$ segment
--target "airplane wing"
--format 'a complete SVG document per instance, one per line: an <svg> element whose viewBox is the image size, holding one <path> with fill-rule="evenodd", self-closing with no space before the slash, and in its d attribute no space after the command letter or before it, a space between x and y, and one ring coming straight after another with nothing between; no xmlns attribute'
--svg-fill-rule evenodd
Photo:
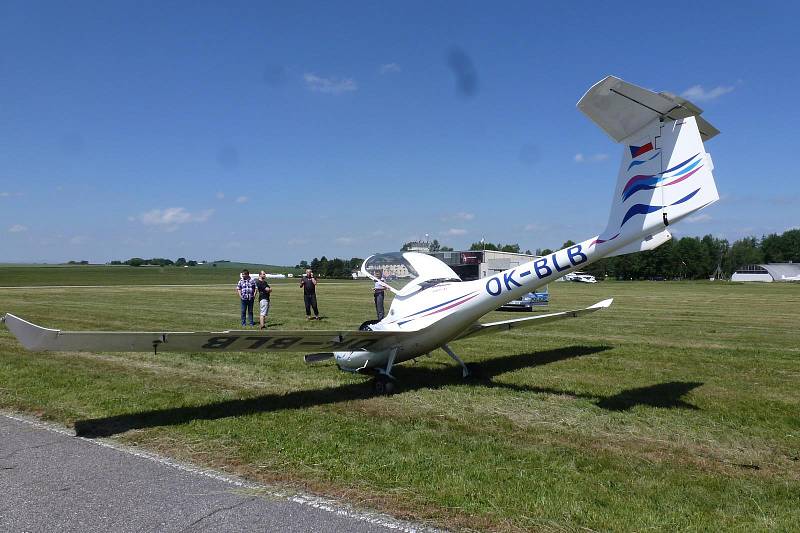
<svg viewBox="0 0 800 533"><path fill-rule="evenodd" d="M500 331L506 331L523 327L536 326L562 319L575 318L603 309L608 308L612 303L614 299L608 299L597 303L589 307L584 309L552 313L517 319L488 323L476 323L471 326L456 339L458 339Z"/></svg>
<svg viewBox="0 0 800 533"><path fill-rule="evenodd" d="M384 341L389 344L401 337L413 333L404 332L332 330L322 331L306 330L286 331L234 330L215 332L116 332L94 331L64 331L42 327L7 313L2 319L9 330L28 351L122 351L126 352L147 351L176 351L187 352L210 351L248 351L265 352L282 351L291 352L364 350Z"/></svg>

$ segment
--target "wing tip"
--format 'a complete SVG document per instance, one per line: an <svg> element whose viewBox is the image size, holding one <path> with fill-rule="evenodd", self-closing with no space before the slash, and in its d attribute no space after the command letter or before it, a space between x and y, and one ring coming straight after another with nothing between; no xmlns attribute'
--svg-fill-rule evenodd
<svg viewBox="0 0 800 533"><path fill-rule="evenodd" d="M589 309L602 309L610 307L613 302L614 298L610 298L605 300L604 300L593 305L588 308Z"/></svg>

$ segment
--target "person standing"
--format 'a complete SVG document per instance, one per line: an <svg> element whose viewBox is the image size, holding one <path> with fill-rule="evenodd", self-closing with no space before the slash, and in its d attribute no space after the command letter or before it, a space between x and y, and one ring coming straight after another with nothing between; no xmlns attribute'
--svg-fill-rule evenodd
<svg viewBox="0 0 800 533"><path fill-rule="evenodd" d="M249 319L249 325L254 327L253 307L256 288L256 284L254 280L250 278L249 270L244 269L241 274L241 278L237 285L237 292L240 298L241 304L241 325L246 327L246 314Z"/></svg>
<svg viewBox="0 0 800 533"><path fill-rule="evenodd" d="M260 271L258 280L256 280L256 287L258 291L259 306L260 328L258 328L264 330L266 326L265 324L269 309L270 303L270 294L272 289L266 280L266 274L264 270Z"/></svg>
<svg viewBox="0 0 800 533"><path fill-rule="evenodd" d="M385 317L384 306L385 291L387 286L384 281L383 272L375 272L375 277L377 278L374 285L374 299L378 322L380 321Z"/></svg>
<svg viewBox="0 0 800 533"><path fill-rule="evenodd" d="M313 319L319 320L320 319L318 310L315 290L317 283L317 281L312 272L311 269L307 269L305 274L300 282L300 287L302 287L304 292L304 300L306 316L307 320L312 319L311 314L311 310L313 307L314 315Z"/></svg>

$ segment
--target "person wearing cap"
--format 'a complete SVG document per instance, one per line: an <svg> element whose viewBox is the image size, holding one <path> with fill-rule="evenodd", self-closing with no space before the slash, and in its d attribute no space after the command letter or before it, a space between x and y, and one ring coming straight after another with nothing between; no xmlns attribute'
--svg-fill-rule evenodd
<svg viewBox="0 0 800 533"><path fill-rule="evenodd" d="M236 289L241 301L241 325L246 327L246 318L249 319L249 326L255 326L253 311L255 292L257 287L255 281L250 278L249 270L245 269L242 272Z"/></svg>
<svg viewBox="0 0 800 533"><path fill-rule="evenodd" d="M375 276L376 280L374 286L374 299L378 322L385 317L384 306L385 291L387 286L384 281L383 272L381 271L376 271Z"/></svg>

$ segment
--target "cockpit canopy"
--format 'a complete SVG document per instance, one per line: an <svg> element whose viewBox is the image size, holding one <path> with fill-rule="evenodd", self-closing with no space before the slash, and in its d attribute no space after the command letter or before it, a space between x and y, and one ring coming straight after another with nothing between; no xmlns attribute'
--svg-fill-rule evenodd
<svg viewBox="0 0 800 533"><path fill-rule="evenodd" d="M460 282L461 280L451 268L438 259L426 254L414 252L389 252L368 257L362 265L362 272L372 279L377 281L383 274L383 279L397 295L406 295L445 282Z"/></svg>

